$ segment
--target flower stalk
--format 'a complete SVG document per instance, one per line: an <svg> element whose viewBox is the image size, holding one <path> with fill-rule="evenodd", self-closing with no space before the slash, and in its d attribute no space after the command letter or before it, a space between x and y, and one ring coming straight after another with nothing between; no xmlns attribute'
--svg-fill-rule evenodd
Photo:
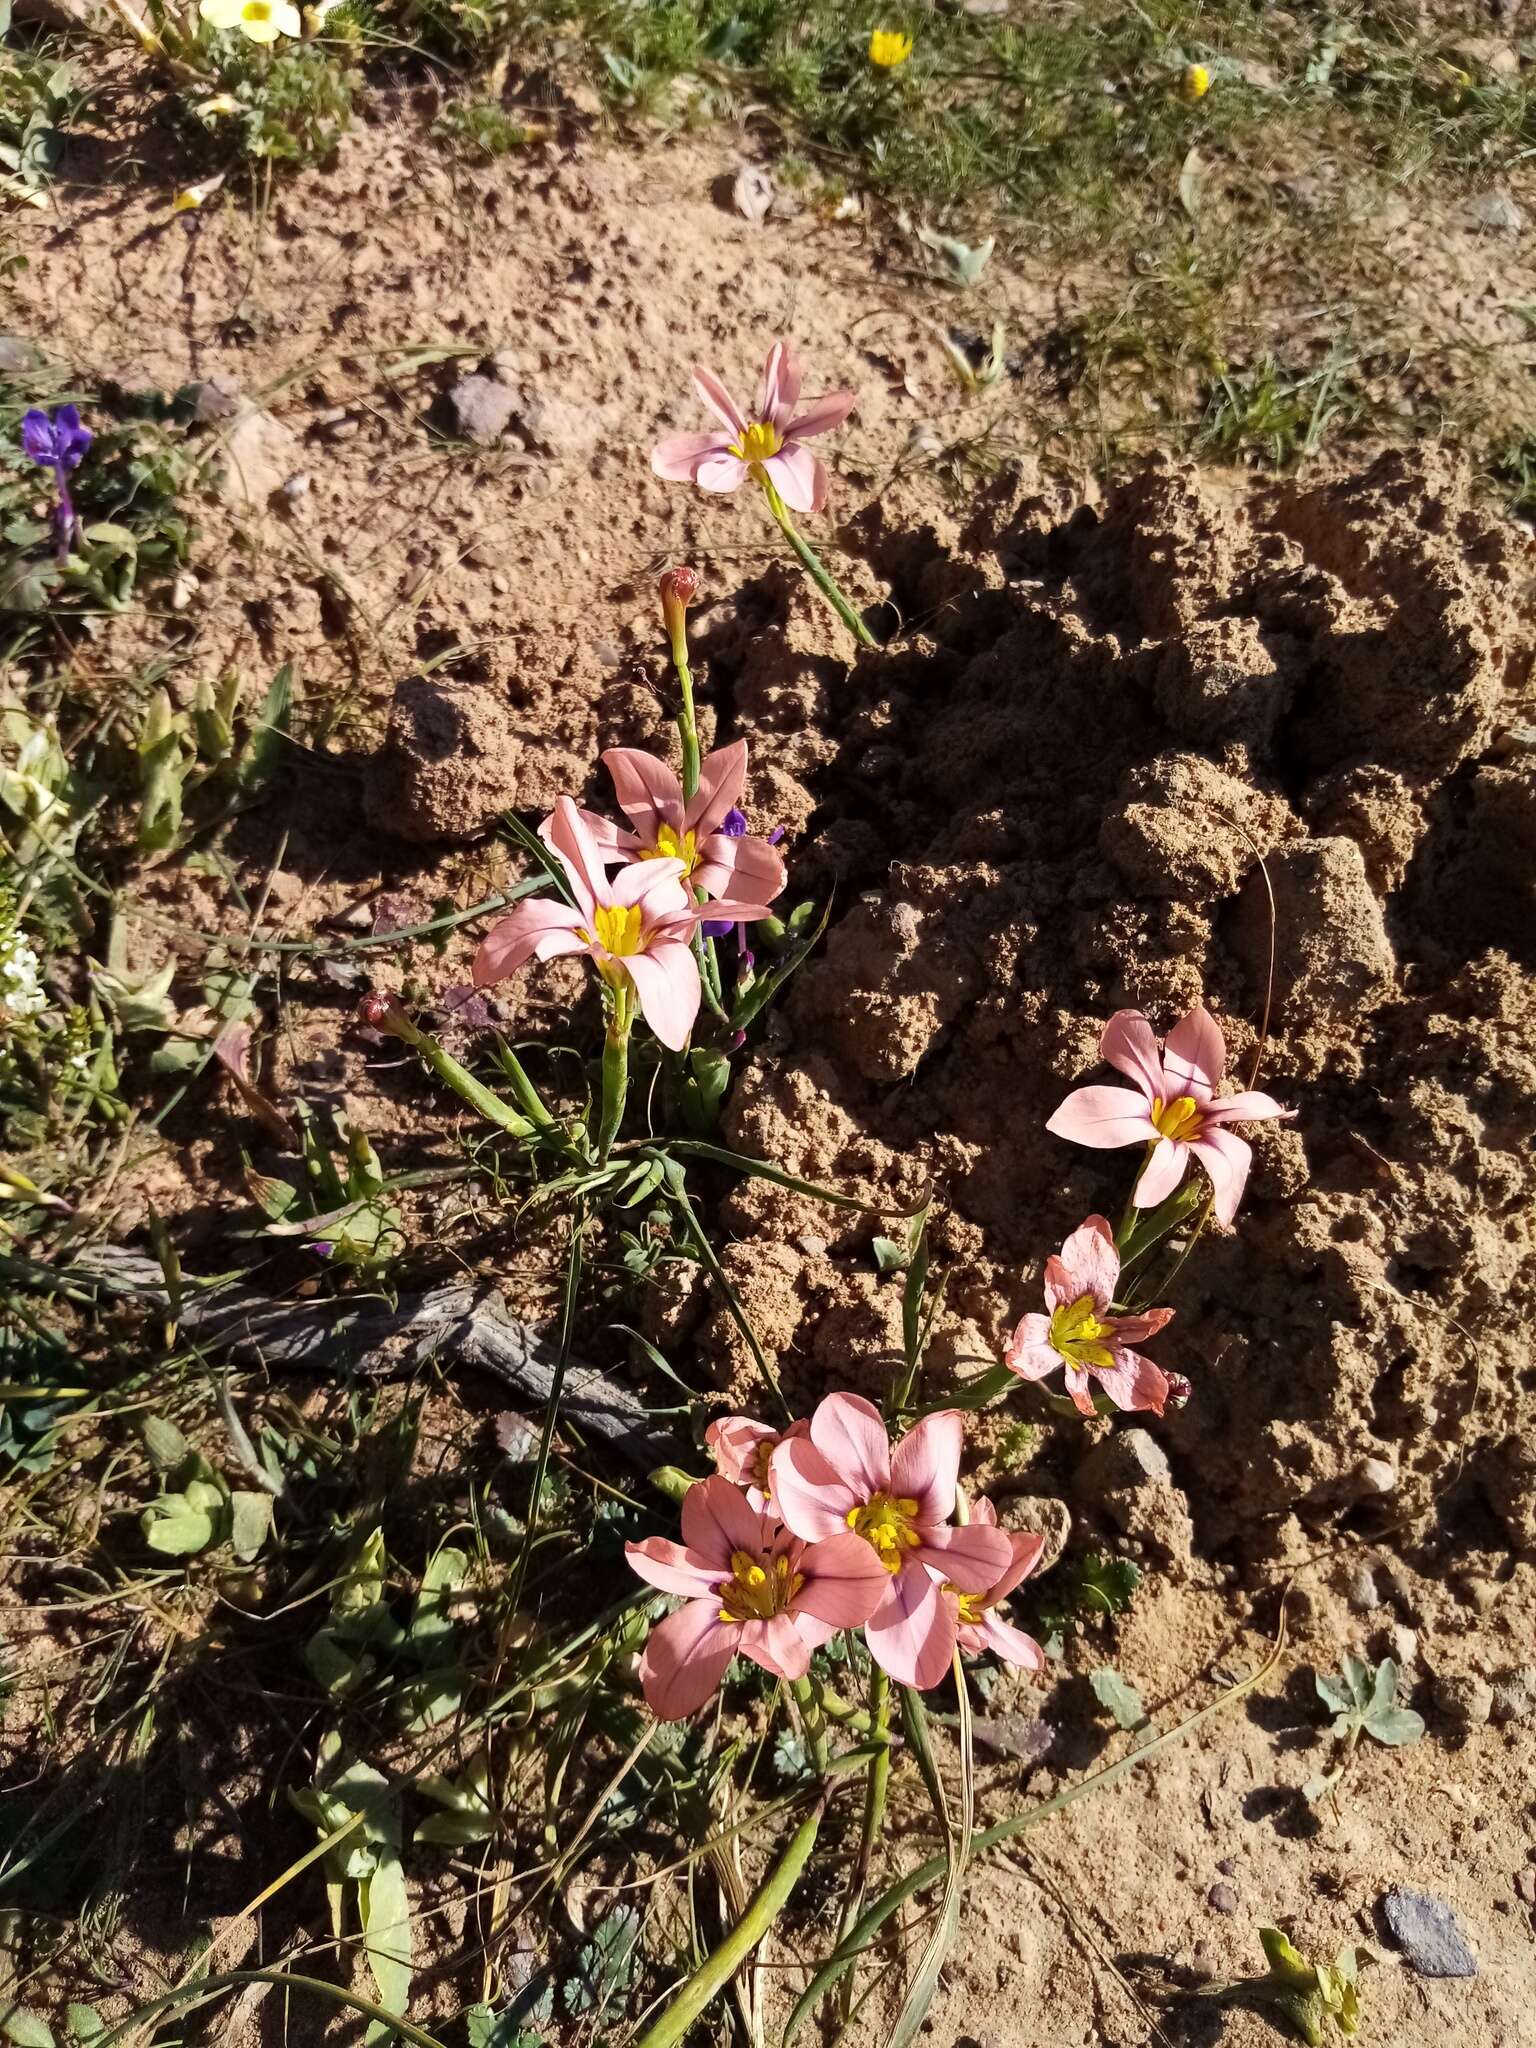
<svg viewBox="0 0 1536 2048"><path fill-rule="evenodd" d="M358 1012L359 1022L395 1038L417 1051L429 1069L479 1114L511 1136L523 1139L533 1134L535 1125L467 1071L433 1036L417 1027L396 997L374 991L361 1000Z"/></svg>
<svg viewBox="0 0 1536 2048"><path fill-rule="evenodd" d="M782 497L769 477L763 473L760 479L770 510L793 550L820 593L861 646L873 648L878 644L817 554L800 534Z"/></svg>
<svg viewBox="0 0 1536 2048"><path fill-rule="evenodd" d="M666 572L660 580L660 590L674 668L677 674L681 696L681 708L677 722L682 750L682 792L685 803L691 802L698 790L700 774L700 749L696 723L687 632L687 609L697 596L699 581L696 571L681 565Z"/></svg>
<svg viewBox="0 0 1536 2048"><path fill-rule="evenodd" d="M629 1070L628 1057L634 1007L627 984L611 988L602 1065L602 1091L596 1140L597 1164L605 1166L622 1123L628 1090Z"/></svg>
<svg viewBox="0 0 1536 2048"><path fill-rule="evenodd" d="M871 1739L878 1747L867 1768L861 1832L839 1932L839 1945L846 1941L860 1918L876 1845L883 1828L890 1772L889 1716L890 1710L890 1680L880 1665L872 1665L869 1714ZM851 1971L843 1980L840 2002L844 2025L850 2016L855 1977Z"/></svg>

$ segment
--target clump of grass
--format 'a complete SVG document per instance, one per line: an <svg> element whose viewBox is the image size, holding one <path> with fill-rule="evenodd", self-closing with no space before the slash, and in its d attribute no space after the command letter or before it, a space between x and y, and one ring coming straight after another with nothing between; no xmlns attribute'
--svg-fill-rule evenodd
<svg viewBox="0 0 1536 2048"><path fill-rule="evenodd" d="M437 118L434 131L439 138L466 153L495 160L548 138L548 125L517 119L496 101L487 99L469 99L452 101Z"/></svg>

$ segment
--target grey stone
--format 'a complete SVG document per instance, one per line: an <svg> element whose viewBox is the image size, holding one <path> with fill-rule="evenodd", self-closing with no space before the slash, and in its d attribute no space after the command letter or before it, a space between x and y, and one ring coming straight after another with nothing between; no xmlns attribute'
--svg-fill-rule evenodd
<svg viewBox="0 0 1536 2048"><path fill-rule="evenodd" d="M1208 1904L1213 1911L1229 1917L1239 1910L1239 1897L1236 1889L1231 1883L1219 1882L1211 1887L1207 1897Z"/></svg>
<svg viewBox="0 0 1536 2048"><path fill-rule="evenodd" d="M1026 1534L1037 1534L1043 1537L1045 1546L1036 1569L1037 1575L1050 1569L1061 1556L1071 1533L1072 1517L1065 1503L1052 1497L1017 1494L998 1502L998 1522L1003 1529Z"/></svg>
<svg viewBox="0 0 1536 2048"><path fill-rule="evenodd" d="M1373 1457L1362 1460L1356 1469L1355 1480L1361 1493L1367 1495L1384 1495L1393 1491L1397 1484L1396 1470L1388 1460Z"/></svg>
<svg viewBox="0 0 1536 2048"><path fill-rule="evenodd" d="M1517 1895L1526 1905L1536 1905L1536 1867L1528 1865L1517 1873L1514 1887Z"/></svg>
<svg viewBox="0 0 1536 2048"><path fill-rule="evenodd" d="M479 446L493 446L500 440L509 422L522 411L523 399L515 389L486 376L472 375L460 380L448 394L448 402L457 432L465 439Z"/></svg>
<svg viewBox="0 0 1536 2048"><path fill-rule="evenodd" d="M1494 1696L1492 1687L1481 1678L1468 1674L1445 1674L1434 1680L1433 1694L1438 1717L1452 1737L1463 1741L1477 1728L1487 1724L1493 1711Z"/></svg>
<svg viewBox="0 0 1536 2048"><path fill-rule="evenodd" d="M1498 1724L1527 1721L1536 1716L1536 1665L1527 1664L1501 1673L1493 1682L1491 1719Z"/></svg>
<svg viewBox="0 0 1536 2048"><path fill-rule="evenodd" d="M1366 1564L1360 1563L1355 1566L1348 1579L1346 1594L1351 1608L1358 1612L1371 1612L1380 1606L1380 1594L1372 1571Z"/></svg>
<svg viewBox="0 0 1536 2048"><path fill-rule="evenodd" d="M605 431L602 416L595 408L570 402L559 398L535 394L529 398L522 414L522 427L529 440L551 455L584 454L596 446Z"/></svg>
<svg viewBox="0 0 1536 2048"><path fill-rule="evenodd" d="M187 396L190 401L194 421L199 424L214 424L237 417L244 407L238 379L222 373L215 374L188 387Z"/></svg>
<svg viewBox="0 0 1536 2048"><path fill-rule="evenodd" d="M1462 216L1468 226L1480 232L1519 234L1525 227L1525 213L1507 192L1493 190L1470 198L1462 206Z"/></svg>
<svg viewBox="0 0 1536 2048"><path fill-rule="evenodd" d="M291 429L265 410L253 407L238 417L224 438L225 470L219 489L226 503L236 510L261 508L298 468L300 443Z"/></svg>
<svg viewBox="0 0 1536 2048"><path fill-rule="evenodd" d="M1118 1428L1091 1449L1077 1467L1076 1487L1084 1497L1095 1497L1111 1491L1149 1485L1172 1485L1172 1474L1166 1455L1153 1435L1143 1428Z"/></svg>
<svg viewBox="0 0 1536 2048"><path fill-rule="evenodd" d="M1469 1977L1477 1975L1477 1959L1455 1914L1448 1904L1433 1894L1395 1886L1383 1895L1379 1906L1392 1939L1416 1973L1431 1977Z"/></svg>

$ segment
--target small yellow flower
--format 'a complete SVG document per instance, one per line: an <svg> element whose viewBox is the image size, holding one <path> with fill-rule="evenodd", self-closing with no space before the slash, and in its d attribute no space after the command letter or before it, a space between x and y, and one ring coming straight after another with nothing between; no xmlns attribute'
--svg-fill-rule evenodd
<svg viewBox="0 0 1536 2048"><path fill-rule="evenodd" d="M912 54L914 45L912 37L902 32L885 29L875 29L871 34L868 47L868 59L879 68L892 69L904 64Z"/></svg>
<svg viewBox="0 0 1536 2048"><path fill-rule="evenodd" d="M215 28L237 29L251 41L260 45L273 44L282 36L299 37L302 29L300 13L291 0L200 0L199 11L203 20Z"/></svg>
<svg viewBox="0 0 1536 2048"><path fill-rule="evenodd" d="M197 104L194 110L199 119L209 123L221 117L239 115L245 111L240 101L230 94L225 93L214 96Z"/></svg>
<svg viewBox="0 0 1536 2048"><path fill-rule="evenodd" d="M221 173L208 179L178 190L174 196L171 209L174 215L201 208L208 199L222 187L225 174Z"/></svg>
<svg viewBox="0 0 1536 2048"><path fill-rule="evenodd" d="M1193 63L1186 66L1181 76L1180 89L1182 96L1189 101L1195 101L1204 97L1209 90L1212 81L1209 68L1205 64Z"/></svg>

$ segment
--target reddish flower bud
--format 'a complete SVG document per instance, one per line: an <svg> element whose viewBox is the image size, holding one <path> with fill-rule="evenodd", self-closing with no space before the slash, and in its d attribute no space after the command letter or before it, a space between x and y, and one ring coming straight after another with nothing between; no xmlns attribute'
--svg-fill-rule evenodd
<svg viewBox="0 0 1536 2048"><path fill-rule="evenodd" d="M1165 1410L1177 1410L1183 1408L1191 1398L1193 1393L1192 1382L1182 1374L1170 1372L1166 1374L1168 1389L1165 1401Z"/></svg>
<svg viewBox="0 0 1536 2048"><path fill-rule="evenodd" d="M675 604L685 609L695 601L700 587L700 580L696 571L689 566L678 566L668 570L660 579L659 587L664 607L668 609L669 617L671 606Z"/></svg>
<svg viewBox="0 0 1536 2048"><path fill-rule="evenodd" d="M356 1014L358 1022L365 1027L387 1033L409 1043L415 1043L420 1036L397 997L387 992L370 991L359 1000Z"/></svg>

